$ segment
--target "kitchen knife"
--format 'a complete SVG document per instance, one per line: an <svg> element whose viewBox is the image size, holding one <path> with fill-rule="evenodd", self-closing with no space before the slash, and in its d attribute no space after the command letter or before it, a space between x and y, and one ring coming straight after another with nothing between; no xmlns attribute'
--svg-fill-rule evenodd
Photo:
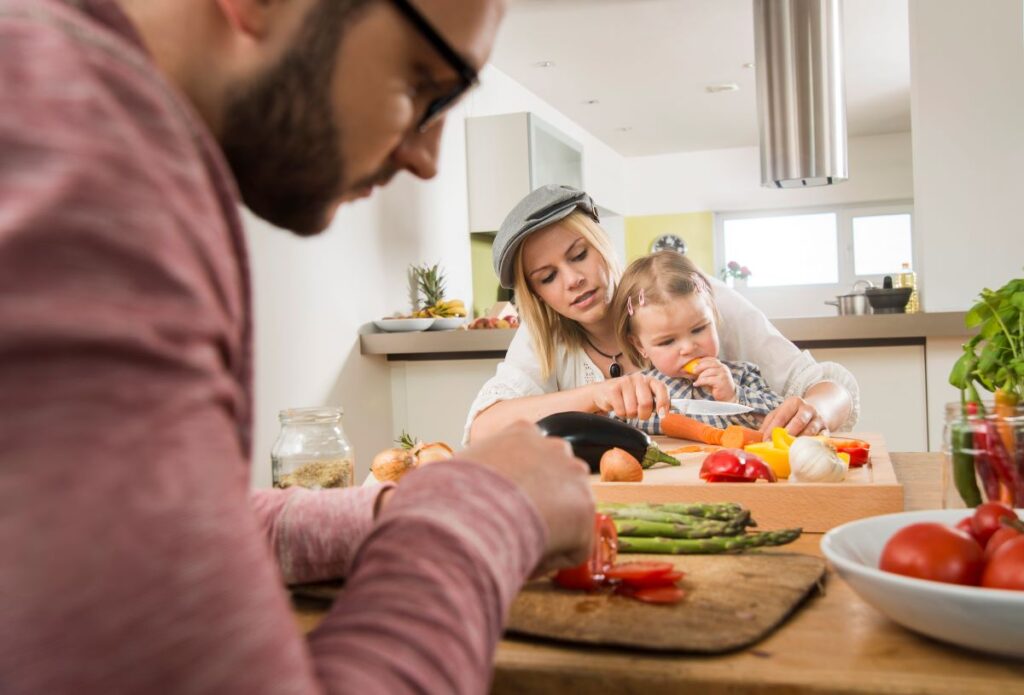
<svg viewBox="0 0 1024 695"><path fill-rule="evenodd" d="M741 404L698 399L671 399L672 410L687 415L724 416L741 414L751 412L753 408Z"/></svg>

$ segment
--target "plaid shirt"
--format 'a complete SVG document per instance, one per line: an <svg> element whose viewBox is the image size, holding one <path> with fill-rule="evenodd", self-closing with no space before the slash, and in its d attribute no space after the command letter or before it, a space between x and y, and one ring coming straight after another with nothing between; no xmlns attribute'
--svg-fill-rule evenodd
<svg viewBox="0 0 1024 695"><path fill-rule="evenodd" d="M724 428L730 425L741 425L755 429L759 428L765 416L782 403L784 398L771 391L756 365L748 362L722 362L730 371L736 386L736 402L754 409L750 412L732 416L687 415L694 419L719 428ZM642 374L655 377L666 384L670 398L675 399L680 398L714 400L710 392L703 388L694 386L692 380L678 377L670 377L654 368L643 369ZM627 423L649 434L661 434L660 419L656 413L648 420L628 419Z"/></svg>

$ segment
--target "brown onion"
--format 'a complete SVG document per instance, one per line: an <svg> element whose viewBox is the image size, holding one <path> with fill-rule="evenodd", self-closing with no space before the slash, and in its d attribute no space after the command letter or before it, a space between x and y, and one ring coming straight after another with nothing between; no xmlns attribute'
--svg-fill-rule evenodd
<svg viewBox="0 0 1024 695"><path fill-rule="evenodd" d="M600 462L600 481L605 482L641 482L643 478L643 470L638 460L628 452L620 448L613 448L606 451L602 456Z"/></svg>
<svg viewBox="0 0 1024 695"><path fill-rule="evenodd" d="M411 452L403 448L390 448L379 453L375 456L371 465L371 471L376 479L381 482L396 481L416 466L416 459Z"/></svg>

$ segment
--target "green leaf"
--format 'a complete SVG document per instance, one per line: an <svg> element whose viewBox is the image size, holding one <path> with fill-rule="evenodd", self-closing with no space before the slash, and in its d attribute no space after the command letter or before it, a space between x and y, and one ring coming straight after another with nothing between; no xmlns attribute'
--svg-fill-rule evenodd
<svg viewBox="0 0 1024 695"><path fill-rule="evenodd" d="M966 387L967 379L970 370L967 366L976 361L973 355L965 352L954 364L949 375L949 383L953 386L962 390Z"/></svg>
<svg viewBox="0 0 1024 695"><path fill-rule="evenodd" d="M992 311L990 307L983 303L977 303L968 311L965 317L965 323L966 327L971 328L979 325L986 319L992 315Z"/></svg>

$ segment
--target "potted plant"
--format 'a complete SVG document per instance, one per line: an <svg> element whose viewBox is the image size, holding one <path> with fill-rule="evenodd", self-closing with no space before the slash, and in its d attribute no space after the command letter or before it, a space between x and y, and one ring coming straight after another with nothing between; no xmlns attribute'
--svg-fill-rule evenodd
<svg viewBox="0 0 1024 695"><path fill-rule="evenodd" d="M950 413L955 421L949 423L949 445L953 484L967 506L976 506L982 498L1014 505L1024 504L1024 409L1021 404L1024 393L1024 277L1012 280L997 290L983 289L976 304L969 310L965 318L966 327L979 330L963 347L963 353L954 365L948 381L961 391L959 412ZM982 400L979 390L994 394L988 403Z"/></svg>
<svg viewBox="0 0 1024 695"><path fill-rule="evenodd" d="M729 261L725 267L720 272L720 277L731 287L735 285L740 286L746 286L747 278L753 273L745 266L741 266L737 261Z"/></svg>

